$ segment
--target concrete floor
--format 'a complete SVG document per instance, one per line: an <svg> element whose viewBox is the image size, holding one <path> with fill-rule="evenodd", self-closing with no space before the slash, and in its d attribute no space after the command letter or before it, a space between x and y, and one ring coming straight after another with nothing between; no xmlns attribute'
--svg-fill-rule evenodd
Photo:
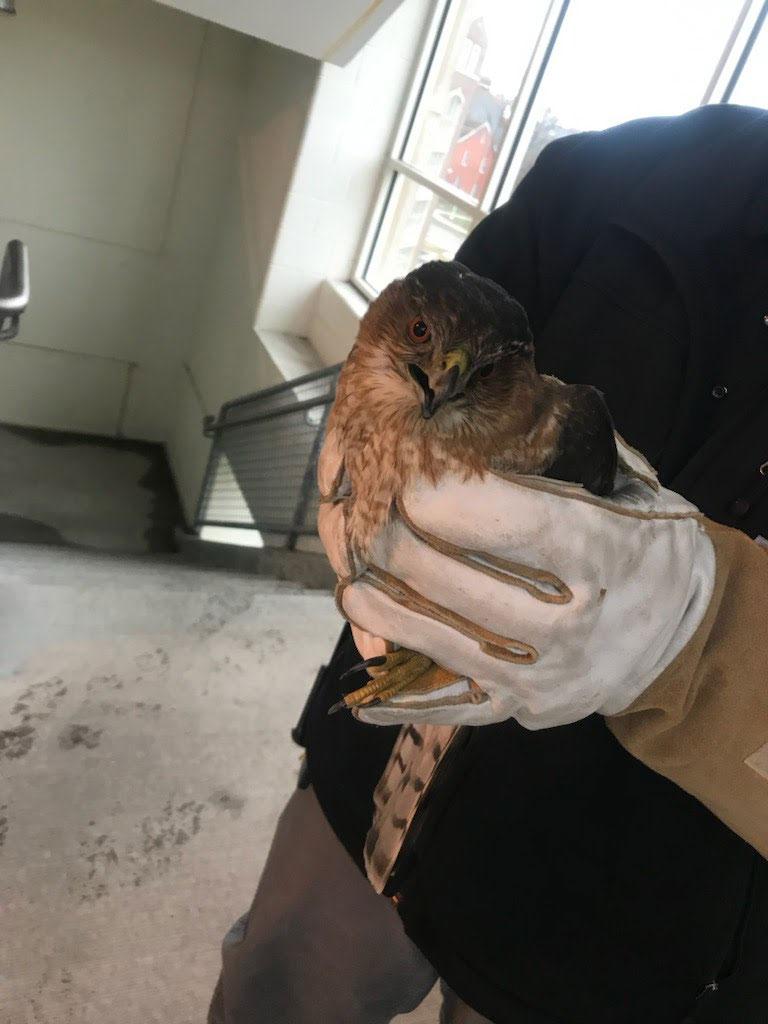
<svg viewBox="0 0 768 1024"><path fill-rule="evenodd" d="M331 596L264 579L57 548L0 544L0 1005L0 1024L160 1024L202 1023L217 968L219 937L248 904L266 854L276 818L295 781L300 755L288 736L318 666L329 653L340 625ZM437 1018L435 993L400 1024L434 1024Z"/></svg>

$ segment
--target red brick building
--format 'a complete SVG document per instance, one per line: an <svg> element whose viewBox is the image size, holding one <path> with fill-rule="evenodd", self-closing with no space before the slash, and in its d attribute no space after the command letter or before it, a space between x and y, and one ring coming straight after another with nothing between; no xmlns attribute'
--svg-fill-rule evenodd
<svg viewBox="0 0 768 1024"><path fill-rule="evenodd" d="M495 161L494 138L489 124L486 122L470 129L456 140L446 162L444 179L471 196L479 198L483 195Z"/></svg>

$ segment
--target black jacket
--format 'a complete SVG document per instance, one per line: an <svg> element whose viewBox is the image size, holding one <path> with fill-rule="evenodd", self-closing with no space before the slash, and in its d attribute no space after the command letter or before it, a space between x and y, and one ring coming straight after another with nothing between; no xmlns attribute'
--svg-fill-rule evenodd
<svg viewBox="0 0 768 1024"><path fill-rule="evenodd" d="M472 1006L499 1024L674 1024L687 1020L723 1024L768 1023L768 864L694 799L638 762L620 747L598 715L577 724L531 733L512 722L463 731L463 742L419 817L416 838L392 879L405 928L450 985ZM572 382L592 383L604 391L620 432L654 462L664 483L684 494L715 520L768 537L768 477L758 472L768 453L768 111L716 105L676 118L646 120L550 144L510 201L480 224L457 254L466 265L504 285L528 310L536 340L538 368ZM357 657L346 631L308 706L304 732L311 781L329 821L359 865L372 808L371 794L398 730L369 727L325 711L342 693L338 674Z"/></svg>

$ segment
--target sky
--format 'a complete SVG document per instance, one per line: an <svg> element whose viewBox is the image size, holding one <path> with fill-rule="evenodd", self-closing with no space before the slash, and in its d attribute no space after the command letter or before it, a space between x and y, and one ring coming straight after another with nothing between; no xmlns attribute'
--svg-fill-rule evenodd
<svg viewBox="0 0 768 1024"><path fill-rule="evenodd" d="M572 0L536 103L538 111L550 106L563 126L576 129L599 129L639 116L680 113L700 103L744 0ZM490 77L493 90L514 96L548 5L545 0L472 0L473 15L483 14L490 43L482 72ZM768 52L764 61L752 61L752 72L758 80L768 78ZM765 33L762 41L763 51L768 51Z"/></svg>

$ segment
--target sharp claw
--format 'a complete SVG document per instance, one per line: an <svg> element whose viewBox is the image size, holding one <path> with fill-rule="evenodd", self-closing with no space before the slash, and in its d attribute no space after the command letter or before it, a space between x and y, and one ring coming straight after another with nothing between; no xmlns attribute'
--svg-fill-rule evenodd
<svg viewBox="0 0 768 1024"><path fill-rule="evenodd" d="M328 709L327 713L329 716L343 710L350 710L355 706L366 709L377 706L383 703L383 701L376 697L374 697L358 705L351 705L347 704L346 697L337 702Z"/></svg>
<svg viewBox="0 0 768 1024"><path fill-rule="evenodd" d="M435 668L427 656L415 653L403 647L388 654L370 658L350 668L342 675L341 679L355 672L365 669L371 670L381 668L381 672L368 671L371 677L368 683L348 694L329 708L327 714L332 715L343 709L351 710L377 707L385 703L391 697L409 688L421 677Z"/></svg>
<svg viewBox="0 0 768 1024"><path fill-rule="evenodd" d="M348 707L344 698L330 707L327 712L329 716L334 714Z"/></svg>
<svg viewBox="0 0 768 1024"><path fill-rule="evenodd" d="M341 681L349 676L372 667L378 667L384 665L388 659L385 655L381 655L367 659L354 665L345 671L339 678Z"/></svg>

